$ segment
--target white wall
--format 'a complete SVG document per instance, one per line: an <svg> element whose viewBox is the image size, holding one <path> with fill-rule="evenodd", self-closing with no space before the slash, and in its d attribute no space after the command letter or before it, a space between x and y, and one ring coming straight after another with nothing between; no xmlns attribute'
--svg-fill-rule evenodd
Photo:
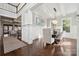
<svg viewBox="0 0 79 59"><path fill-rule="evenodd" d="M77 54L79 57L79 19L76 19L77 31Z"/></svg>
<svg viewBox="0 0 79 59"><path fill-rule="evenodd" d="M16 18L16 14L11 12L0 9L0 15L8 17Z"/></svg>
<svg viewBox="0 0 79 59"><path fill-rule="evenodd" d="M30 28L32 17L31 12L30 14L28 10L26 13L22 14L22 40L28 43L31 42L31 41L29 37L30 37L30 30L29 32ZM29 16L30 16L30 17L29 18Z"/></svg>
<svg viewBox="0 0 79 59"><path fill-rule="evenodd" d="M32 18L33 20L32 13L29 9L29 11L26 11L26 12L22 14L22 25L31 24L32 24Z"/></svg>
<svg viewBox="0 0 79 59"><path fill-rule="evenodd" d="M32 43L34 39L38 38L40 34L42 37L42 26L40 26L33 24L33 18L34 20L33 16L34 16L30 9L31 8L36 4L33 3L31 4L27 4L24 8L24 9L19 12L17 16L22 15L22 40L30 44Z"/></svg>
<svg viewBox="0 0 79 59"><path fill-rule="evenodd" d="M77 54L79 57L79 20L77 23Z"/></svg>
<svg viewBox="0 0 79 59"><path fill-rule="evenodd" d="M42 34L42 29L41 31L42 27L34 25L27 25L23 27L22 28L22 40L30 44L32 44L34 39L38 38L40 34L41 36Z"/></svg>
<svg viewBox="0 0 79 59"><path fill-rule="evenodd" d="M30 44L32 44L33 40L39 37L40 34L42 37L42 26L40 26L33 24L33 15L31 11L30 10L28 11L24 14L22 14L22 40Z"/></svg>
<svg viewBox="0 0 79 59"><path fill-rule="evenodd" d="M67 38L74 38L74 39L77 39L77 25L75 20L76 20L74 13L73 14L68 15L59 19L60 21L58 21L58 23L62 23L58 25L61 26L63 30L63 20L67 18L68 20L70 20L70 32L66 32L64 33L64 37L67 37ZM61 21L61 22L60 22Z"/></svg>
<svg viewBox="0 0 79 59"><path fill-rule="evenodd" d="M78 26L77 30L78 28L77 33L77 54L79 57L79 24L78 22Z"/></svg>

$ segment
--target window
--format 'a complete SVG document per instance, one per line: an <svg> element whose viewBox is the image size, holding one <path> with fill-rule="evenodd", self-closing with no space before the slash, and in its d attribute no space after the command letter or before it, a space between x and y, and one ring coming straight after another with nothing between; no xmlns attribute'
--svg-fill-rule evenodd
<svg viewBox="0 0 79 59"><path fill-rule="evenodd" d="M70 32L70 20L66 18L67 19L63 20L63 31Z"/></svg>

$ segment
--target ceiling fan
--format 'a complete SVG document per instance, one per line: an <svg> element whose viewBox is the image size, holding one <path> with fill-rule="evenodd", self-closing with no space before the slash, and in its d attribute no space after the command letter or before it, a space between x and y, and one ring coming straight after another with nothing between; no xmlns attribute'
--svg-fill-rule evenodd
<svg viewBox="0 0 79 59"><path fill-rule="evenodd" d="M53 8L55 12L56 12L56 8Z"/></svg>
<svg viewBox="0 0 79 59"><path fill-rule="evenodd" d="M57 23L56 11L56 8L53 8L55 12L55 16L52 21L52 23L56 25Z"/></svg>
<svg viewBox="0 0 79 59"><path fill-rule="evenodd" d="M58 18L56 16L56 12L57 12L56 8L53 8L53 9L55 13L55 15L53 19L54 19Z"/></svg>

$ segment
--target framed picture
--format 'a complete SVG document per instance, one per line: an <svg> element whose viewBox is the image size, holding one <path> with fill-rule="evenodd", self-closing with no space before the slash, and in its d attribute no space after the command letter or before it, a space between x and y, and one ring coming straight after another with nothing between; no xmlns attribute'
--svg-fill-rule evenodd
<svg viewBox="0 0 79 59"><path fill-rule="evenodd" d="M38 17L36 16L33 21L33 24L41 26L44 26L45 22L44 19L43 19L40 17Z"/></svg>

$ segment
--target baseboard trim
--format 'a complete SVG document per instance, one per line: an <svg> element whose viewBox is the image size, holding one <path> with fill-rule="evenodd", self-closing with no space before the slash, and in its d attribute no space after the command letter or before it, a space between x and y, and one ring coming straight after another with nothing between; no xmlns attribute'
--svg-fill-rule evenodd
<svg viewBox="0 0 79 59"><path fill-rule="evenodd" d="M33 44L28 44L28 43L22 40L21 39L22 42L30 46Z"/></svg>

